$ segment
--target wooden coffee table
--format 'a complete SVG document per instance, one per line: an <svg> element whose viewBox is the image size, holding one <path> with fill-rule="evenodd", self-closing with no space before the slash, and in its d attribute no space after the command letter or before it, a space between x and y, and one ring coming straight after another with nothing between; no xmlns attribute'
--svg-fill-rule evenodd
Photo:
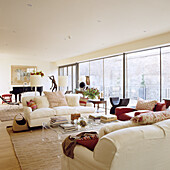
<svg viewBox="0 0 170 170"><path fill-rule="evenodd" d="M96 104L97 106L97 112L99 112L99 104L104 104L105 106L105 115L107 115L107 101L103 100L105 101L95 100L88 100L88 101L93 103L95 108Z"/></svg>

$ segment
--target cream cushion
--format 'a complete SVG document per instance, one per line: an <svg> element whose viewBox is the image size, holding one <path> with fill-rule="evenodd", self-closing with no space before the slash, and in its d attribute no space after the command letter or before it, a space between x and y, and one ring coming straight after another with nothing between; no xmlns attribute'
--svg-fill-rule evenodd
<svg viewBox="0 0 170 170"><path fill-rule="evenodd" d="M78 113L74 107L65 106L61 106L59 107L55 107L53 108L55 111L57 116L58 115L68 115L76 113Z"/></svg>
<svg viewBox="0 0 170 170"><path fill-rule="evenodd" d="M78 106L74 109L76 109L78 113L91 113L95 112L95 108L93 107L89 107L85 106L87 107L82 106Z"/></svg>
<svg viewBox="0 0 170 170"><path fill-rule="evenodd" d="M49 108L49 103L47 99L47 97L43 96L37 96L33 98L35 99L34 100L36 104L38 109L41 108Z"/></svg>
<svg viewBox="0 0 170 170"><path fill-rule="evenodd" d="M29 114L29 118L31 119L35 119L39 118L48 117L56 115L55 111L53 109L49 108L42 108L35 110Z"/></svg>
<svg viewBox="0 0 170 170"><path fill-rule="evenodd" d="M51 108L61 106L67 106L68 105L66 100L65 97L61 91L55 92L50 92L44 91L44 93L47 98L49 103L49 107Z"/></svg>
<svg viewBox="0 0 170 170"><path fill-rule="evenodd" d="M76 94L67 94L65 95L67 103L69 106L79 106L80 95Z"/></svg>
<svg viewBox="0 0 170 170"><path fill-rule="evenodd" d="M138 98L138 100L136 106L136 110L153 110L155 106L157 103L157 101L155 100L151 101L143 100L142 98Z"/></svg>

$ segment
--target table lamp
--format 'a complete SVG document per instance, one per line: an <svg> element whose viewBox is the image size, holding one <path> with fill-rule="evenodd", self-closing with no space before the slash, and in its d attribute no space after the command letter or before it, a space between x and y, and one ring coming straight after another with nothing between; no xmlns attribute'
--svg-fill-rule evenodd
<svg viewBox="0 0 170 170"><path fill-rule="evenodd" d="M68 85L68 76L58 76L58 86L63 88L61 91L63 91L64 93L65 88L63 87L67 87Z"/></svg>
<svg viewBox="0 0 170 170"><path fill-rule="evenodd" d="M41 75L30 75L30 82L31 86L35 87L35 97L36 95L37 86L41 86L42 84L42 79Z"/></svg>

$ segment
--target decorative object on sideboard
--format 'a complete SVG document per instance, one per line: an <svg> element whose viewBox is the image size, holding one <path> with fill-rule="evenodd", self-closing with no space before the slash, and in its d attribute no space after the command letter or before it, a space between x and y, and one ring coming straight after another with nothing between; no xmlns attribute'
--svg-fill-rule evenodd
<svg viewBox="0 0 170 170"><path fill-rule="evenodd" d="M60 88L60 90L64 92L65 90L66 92L66 88L68 85L68 76L58 76L58 85Z"/></svg>
<svg viewBox="0 0 170 170"><path fill-rule="evenodd" d="M79 87L80 85L80 89L81 91L85 90L85 83L84 82L80 82Z"/></svg>
<svg viewBox="0 0 170 170"><path fill-rule="evenodd" d="M88 76L86 76L86 84L89 85L90 85L90 77Z"/></svg>
<svg viewBox="0 0 170 170"><path fill-rule="evenodd" d="M51 76L48 76L49 78L52 82L52 84L50 90L52 90L53 93L54 90L57 91L57 86L54 75Z"/></svg>

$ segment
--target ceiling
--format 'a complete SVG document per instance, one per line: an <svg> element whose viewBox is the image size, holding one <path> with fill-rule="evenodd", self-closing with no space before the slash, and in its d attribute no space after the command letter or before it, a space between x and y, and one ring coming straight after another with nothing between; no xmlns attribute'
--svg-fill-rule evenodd
<svg viewBox="0 0 170 170"><path fill-rule="evenodd" d="M25 59L35 59L35 58L43 60L52 61L76 56L95 51L101 49L152 36L170 31L170 0L110 0L0 0L0 57L13 57Z"/></svg>

